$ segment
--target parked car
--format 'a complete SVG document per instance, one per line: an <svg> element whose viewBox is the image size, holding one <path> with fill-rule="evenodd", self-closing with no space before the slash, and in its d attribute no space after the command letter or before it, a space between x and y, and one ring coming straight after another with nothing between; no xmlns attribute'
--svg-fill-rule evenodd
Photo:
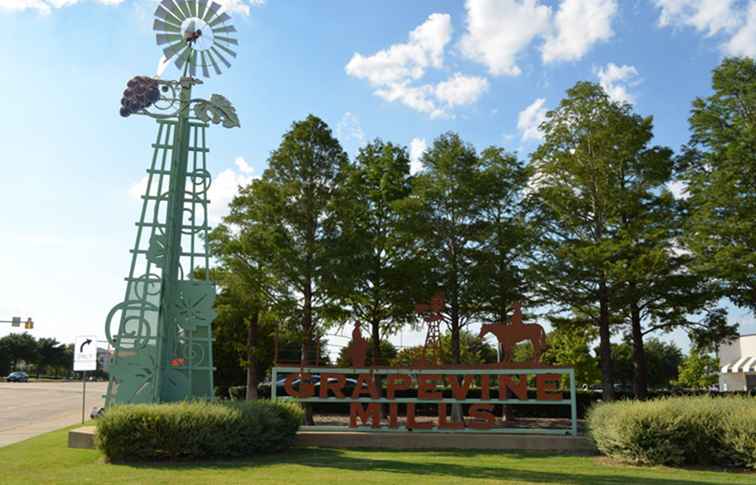
<svg viewBox="0 0 756 485"><path fill-rule="evenodd" d="M27 373L21 371L17 371L10 374L6 377L6 381L9 382L28 382L29 377Z"/></svg>

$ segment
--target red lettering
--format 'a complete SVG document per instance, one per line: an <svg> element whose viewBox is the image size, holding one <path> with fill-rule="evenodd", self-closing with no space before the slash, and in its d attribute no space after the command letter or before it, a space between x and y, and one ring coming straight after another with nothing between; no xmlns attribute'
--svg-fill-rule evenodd
<svg viewBox="0 0 756 485"><path fill-rule="evenodd" d="M437 375L421 375L423 374L417 376L418 384L418 398L425 400L442 400L444 395L439 391L435 391L437 385L437 381L441 381L441 376Z"/></svg>
<svg viewBox="0 0 756 485"><path fill-rule="evenodd" d="M334 396L338 398L343 398L345 397L342 391L343 388L346 384L346 377L342 374L334 374L324 373L321 375L320 386L320 398L327 398L329 390L333 391ZM337 382L328 382L333 379Z"/></svg>
<svg viewBox="0 0 756 485"><path fill-rule="evenodd" d="M439 407L439 417L438 421L440 429L464 429L464 422L448 422L447 417L447 405L440 402Z"/></svg>
<svg viewBox="0 0 756 485"><path fill-rule="evenodd" d="M298 374L289 374L286 378L284 384L284 388L289 396L300 398L308 398L313 396L315 392L313 384L309 382L310 377L310 373L302 373L299 386L299 392L293 388L293 380L300 375Z"/></svg>
<svg viewBox="0 0 756 485"><path fill-rule="evenodd" d="M515 384L511 376L505 375L500 375L498 378L498 389L499 399L502 400L507 399L508 390L512 392L518 399L525 400L528 398L527 387L527 377L524 375L520 375L519 384Z"/></svg>
<svg viewBox="0 0 756 485"><path fill-rule="evenodd" d="M464 376L462 386L459 382L458 376L449 375L451 376L446 376L446 381L450 384L452 392L452 396L457 400L464 400L467 396L467 394L474 381L474 376L470 375Z"/></svg>
<svg viewBox="0 0 756 485"><path fill-rule="evenodd" d="M389 428L398 428L398 403L391 403L389 406Z"/></svg>
<svg viewBox="0 0 756 485"><path fill-rule="evenodd" d="M474 404L470 406L469 411L470 417L474 419L474 421L469 421L468 426L473 429L492 429L495 423L495 418L493 412L493 404Z"/></svg>
<svg viewBox="0 0 756 485"><path fill-rule="evenodd" d="M561 391L557 391L558 384L560 380L560 376L556 374L541 374L536 376L537 400L561 400L563 397Z"/></svg>
<svg viewBox="0 0 756 485"><path fill-rule="evenodd" d="M432 422L417 422L415 419L415 403L407 403L407 429L430 429L434 426Z"/></svg>
<svg viewBox="0 0 756 485"><path fill-rule="evenodd" d="M355 388L352 395L352 399L357 399L362 395L368 393L372 399L380 399L380 394L375 383L374 377L370 374L359 374Z"/></svg>
<svg viewBox="0 0 756 485"><path fill-rule="evenodd" d="M490 400L490 375L484 373L481 377L481 399L486 400Z"/></svg>
<svg viewBox="0 0 756 485"><path fill-rule="evenodd" d="M366 410L361 403L352 402L350 405L350 427L354 428L358 426L357 419L359 417L363 424L367 424L368 418L372 421L372 427L376 428L380 427L380 403L369 403Z"/></svg>
<svg viewBox="0 0 756 485"><path fill-rule="evenodd" d="M395 399L395 390L404 390L409 389L411 383L411 379L409 375L401 374L393 374L388 376L386 380L387 384L387 399Z"/></svg>

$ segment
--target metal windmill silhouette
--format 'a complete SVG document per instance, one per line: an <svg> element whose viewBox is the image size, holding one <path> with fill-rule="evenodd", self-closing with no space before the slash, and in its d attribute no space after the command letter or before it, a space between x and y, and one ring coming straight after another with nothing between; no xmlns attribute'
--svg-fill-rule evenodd
<svg viewBox="0 0 756 485"><path fill-rule="evenodd" d="M204 83L195 77L199 71L205 78L222 73L221 66L230 67L229 59L237 55L229 46L238 44L230 35L236 31L219 4L205 0L162 0L155 12L154 28L158 45L163 47L164 56L179 68L181 74L178 80L164 80L146 76L132 77L122 95L120 111L121 116L143 115L156 119L158 127L152 159L149 165L124 300L112 309L106 318L106 335L113 348L106 404L162 402L213 397L212 321L215 317L213 306L216 290L209 278L209 256L205 244L208 232L207 194L212 181L207 166L206 128L212 123L231 128L240 126L232 104L220 94L212 94L209 99L192 98L193 87Z"/></svg>

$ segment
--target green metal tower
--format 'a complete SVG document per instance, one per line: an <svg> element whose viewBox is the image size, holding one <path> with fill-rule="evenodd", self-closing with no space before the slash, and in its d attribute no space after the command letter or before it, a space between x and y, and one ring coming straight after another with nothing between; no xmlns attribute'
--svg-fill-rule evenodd
<svg viewBox="0 0 756 485"><path fill-rule="evenodd" d="M124 300L111 310L106 319L106 336L113 349L109 370L110 378L105 406L127 403L151 403L213 398L212 320L216 317L213 306L216 290L209 278L209 258L206 244L208 230L208 192L211 180L207 165L206 129L212 122L230 128L240 126L234 108L226 98L214 93L209 100L192 98L192 88L203 83L195 77L200 69L204 77L210 77L210 69L220 75L219 62L227 68L230 64L224 55L236 57L230 46L238 43L228 35L236 31L226 13L219 13L220 5L204 0L163 0L156 9L154 26L158 44L162 45L166 64L173 59L182 74L178 80L168 81L142 76L130 80L121 103L121 115L141 114L156 119L158 127L137 229Z"/></svg>

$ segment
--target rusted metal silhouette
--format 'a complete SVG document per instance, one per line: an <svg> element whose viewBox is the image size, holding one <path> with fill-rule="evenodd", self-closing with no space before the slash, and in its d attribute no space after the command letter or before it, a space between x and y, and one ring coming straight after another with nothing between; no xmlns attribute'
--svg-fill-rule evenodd
<svg viewBox="0 0 756 485"><path fill-rule="evenodd" d="M513 359L513 350L516 344L523 341L531 341L533 348L533 356L532 363L539 363L546 344L545 333L543 327L536 323L523 323L520 302L513 304L513 315L511 324L507 324L499 323L482 325L480 333L481 338L490 332L496 336L501 347L504 355L502 362L511 363Z"/></svg>
<svg viewBox="0 0 756 485"><path fill-rule="evenodd" d="M361 325L360 321L356 321L352 334L352 338L350 345L349 354L353 367L357 368L361 368L365 367L367 353L369 346L369 342L363 337L360 329Z"/></svg>
<svg viewBox="0 0 756 485"><path fill-rule="evenodd" d="M430 304L416 304L416 313L423 315L423 319L428 326L428 331L426 337L422 361L417 363L418 365L432 363L437 364L441 364L441 343L440 324L443 319L442 312L445 306L444 292L437 292L432 298Z"/></svg>

